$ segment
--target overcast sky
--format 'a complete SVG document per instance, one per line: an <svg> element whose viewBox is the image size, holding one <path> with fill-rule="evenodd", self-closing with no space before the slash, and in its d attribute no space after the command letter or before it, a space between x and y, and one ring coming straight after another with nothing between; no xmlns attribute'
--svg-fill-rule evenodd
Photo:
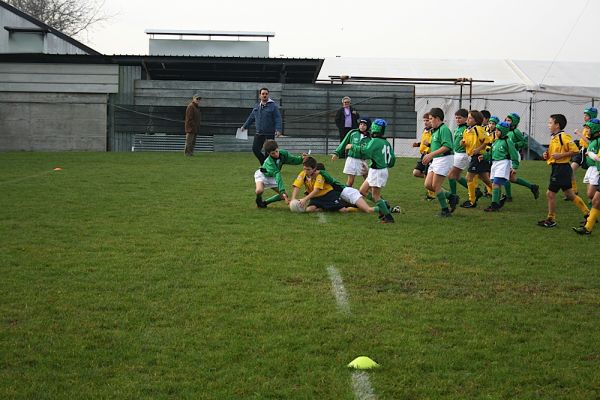
<svg viewBox="0 0 600 400"><path fill-rule="evenodd" d="M600 62L599 40L600 36L600 0L459 0L367 1L349 0L343 1L303 0L299 1L181 0L162 1L146 0L105 0L104 11L115 16L79 39L96 50L106 54L148 54L148 36L143 32L147 29L221 30L275 32L275 37L270 40L270 56L322 58L335 56L352 57L452 58L467 59L510 59L580 61Z"/></svg>

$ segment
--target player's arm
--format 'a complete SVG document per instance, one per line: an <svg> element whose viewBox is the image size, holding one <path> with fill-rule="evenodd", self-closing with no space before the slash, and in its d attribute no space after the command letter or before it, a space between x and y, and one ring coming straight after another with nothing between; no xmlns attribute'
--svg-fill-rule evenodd
<svg viewBox="0 0 600 400"><path fill-rule="evenodd" d="M519 167L519 155L514 143L509 139L507 139L508 149L509 153L512 163L512 169L516 171Z"/></svg>

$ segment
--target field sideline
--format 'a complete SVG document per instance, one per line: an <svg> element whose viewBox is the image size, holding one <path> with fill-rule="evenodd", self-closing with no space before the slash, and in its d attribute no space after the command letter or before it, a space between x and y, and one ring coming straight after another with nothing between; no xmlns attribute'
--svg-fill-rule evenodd
<svg viewBox="0 0 600 400"><path fill-rule="evenodd" d="M360 354L370 356L382 367L367 374L377 399L501 399L587 399L600 397L600 277L597 259L600 231L583 238L570 230L582 220L578 210L559 195L556 229L539 228L535 223L546 216L545 190L550 172L544 162L523 162L519 176L540 185L541 197L536 202L528 190L513 184L513 200L500 213L483 213L490 200L482 199L478 209L458 209L451 219L438 218L439 204L424 201L423 180L411 177L415 159L397 159L383 197L403 207L394 224L381 225L373 214L291 214L283 202L258 210L254 202L253 173L258 164L252 154L208 153L188 158L176 153L0 153L0 238L2 279L0 285L0 399L144 398L243 399L354 399L353 377L345 365ZM338 270L347 293L349 312L341 310L332 291L331 268ZM316 155L333 175L344 182L343 161ZM301 166L284 166L284 177L288 188ZM467 191L459 186L462 204Z"/></svg>

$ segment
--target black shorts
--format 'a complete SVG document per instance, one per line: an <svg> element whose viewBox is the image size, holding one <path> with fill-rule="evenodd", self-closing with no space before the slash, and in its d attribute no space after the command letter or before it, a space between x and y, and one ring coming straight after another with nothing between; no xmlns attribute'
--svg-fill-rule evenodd
<svg viewBox="0 0 600 400"><path fill-rule="evenodd" d="M471 159L467 172L476 174L483 173L489 173L491 170L491 164L489 161L483 160L480 161L478 157L476 156L472 156Z"/></svg>
<svg viewBox="0 0 600 400"><path fill-rule="evenodd" d="M588 168L587 162L586 149L582 148L576 155L572 157L571 161L578 164L581 168L586 169Z"/></svg>
<svg viewBox="0 0 600 400"><path fill-rule="evenodd" d="M428 171L429 163L428 165L424 165L422 162L422 160L425 155L426 154L421 154L421 158L420 159L416 164L414 169L421 171L424 175L427 175Z"/></svg>
<svg viewBox="0 0 600 400"><path fill-rule="evenodd" d="M338 211L345 206L340 198L340 192L333 190L323 196L312 198L310 200L310 205L315 206L326 211Z"/></svg>
<svg viewBox="0 0 600 400"><path fill-rule="evenodd" d="M560 164L552 164L552 170L550 178L550 182L548 188L549 191L556 193L560 190L566 191L572 188L572 169L569 163L562 163Z"/></svg>

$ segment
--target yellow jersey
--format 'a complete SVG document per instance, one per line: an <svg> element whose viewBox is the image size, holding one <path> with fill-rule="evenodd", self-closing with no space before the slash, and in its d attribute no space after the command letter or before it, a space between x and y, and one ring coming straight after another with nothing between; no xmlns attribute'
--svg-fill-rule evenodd
<svg viewBox="0 0 600 400"><path fill-rule="evenodd" d="M304 185L308 194L314 191L314 189L321 189L319 193L314 197L319 197L323 196L334 189L332 186L324 180L323 176L319 173L313 177L307 176L305 171L303 169L296 178L293 183L294 187L300 188Z"/></svg>
<svg viewBox="0 0 600 400"><path fill-rule="evenodd" d="M419 150L420 154L427 154L430 152L430 148L432 136L431 130L425 129L424 129L421 137ZM425 141L427 144L429 145L425 145Z"/></svg>
<svg viewBox="0 0 600 400"><path fill-rule="evenodd" d="M589 127L586 125L584 125L582 129L582 136L587 140L580 140L579 143L580 143L580 147L587 149L589 144L590 138L591 138L590 131Z"/></svg>
<svg viewBox="0 0 600 400"><path fill-rule="evenodd" d="M561 132L552 135L547 152L548 154L547 165L556 164L566 164L570 163L571 155L556 160L552 158L552 154L559 153L574 152L578 152L578 148L572 140L571 136L561 131Z"/></svg>
<svg viewBox="0 0 600 400"><path fill-rule="evenodd" d="M465 141L465 145L464 145L466 153L470 156L477 155L473 153L475 149L483 144L490 143L489 137L482 126L477 125L467 128L463 134L463 140ZM484 146L477 154L482 154L486 151Z"/></svg>

